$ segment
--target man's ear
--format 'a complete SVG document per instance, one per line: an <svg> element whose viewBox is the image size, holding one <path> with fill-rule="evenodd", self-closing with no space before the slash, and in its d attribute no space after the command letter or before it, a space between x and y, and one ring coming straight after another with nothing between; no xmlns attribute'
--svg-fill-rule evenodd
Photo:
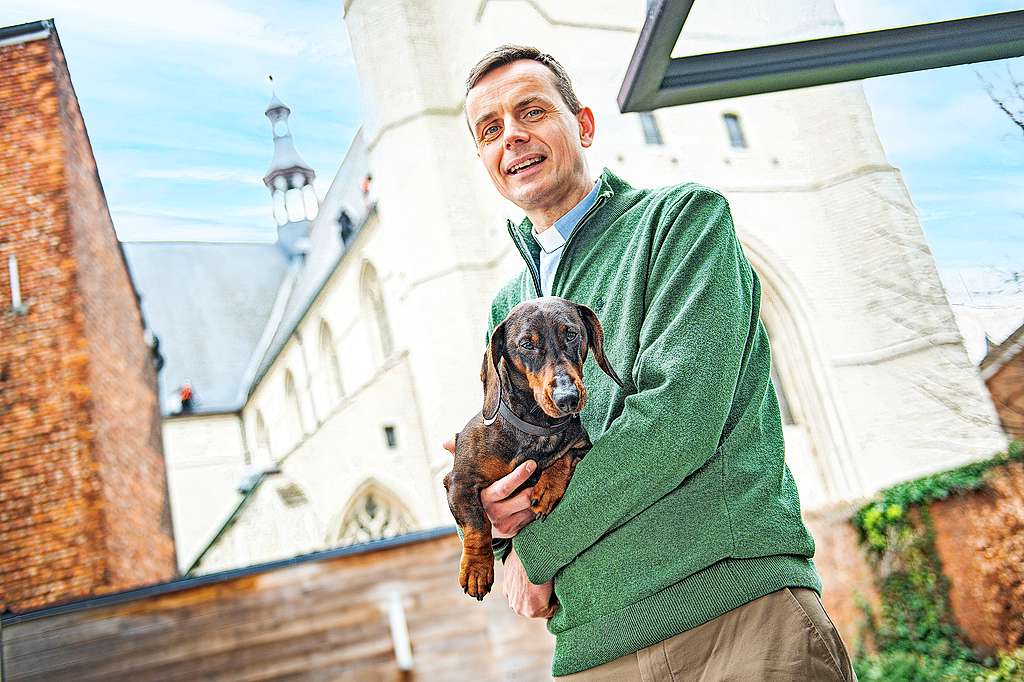
<svg viewBox="0 0 1024 682"><path fill-rule="evenodd" d="M499 363L505 349L505 323L501 322L493 331L488 345L484 355L481 370L481 378L484 388L484 401L482 414L485 419L493 418L497 411L500 392L500 377L498 369Z"/></svg>
<svg viewBox="0 0 1024 682"><path fill-rule="evenodd" d="M579 130L581 146L585 148L590 147L593 143L595 132L595 120L593 112L589 107L583 107L576 116L579 126Z"/></svg>
<svg viewBox="0 0 1024 682"><path fill-rule="evenodd" d="M579 313L587 333L587 346L593 347L597 363L601 369L621 387L625 385L608 362L604 352L604 336L602 327L596 313L586 305L576 304ZM584 360L587 354L584 350Z"/></svg>

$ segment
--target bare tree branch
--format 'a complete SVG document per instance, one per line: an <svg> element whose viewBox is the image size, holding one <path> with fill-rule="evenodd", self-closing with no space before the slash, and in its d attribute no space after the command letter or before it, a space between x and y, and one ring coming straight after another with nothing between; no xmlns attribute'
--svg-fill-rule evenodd
<svg viewBox="0 0 1024 682"><path fill-rule="evenodd" d="M991 101L1016 125L1024 132L1024 113L1018 113L1013 111L1007 103L996 94L994 86L976 69L973 69L976 75L982 83ZM1008 64L1007 65L1010 79L1019 100L1024 101L1024 96L1021 95L1021 88L1022 84L1016 81Z"/></svg>

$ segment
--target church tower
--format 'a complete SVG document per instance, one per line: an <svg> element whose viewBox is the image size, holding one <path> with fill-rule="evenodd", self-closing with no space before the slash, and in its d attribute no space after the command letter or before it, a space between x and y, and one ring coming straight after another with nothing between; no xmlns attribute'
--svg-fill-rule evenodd
<svg viewBox="0 0 1024 682"><path fill-rule="evenodd" d="M289 256L300 256L308 251L311 221L317 216L318 204L313 185L315 173L299 154L295 148L288 121L291 110L273 94L265 113L272 126L274 145L274 155L269 169L263 179L272 196L274 217L278 227L278 243Z"/></svg>
<svg viewBox="0 0 1024 682"><path fill-rule="evenodd" d="M592 178L606 166L637 188L696 181L720 190L729 200L740 240L763 285L761 311L772 345L777 391L787 407L787 456L807 509L861 499L888 485L993 454L1006 446L983 386L966 355L915 210L898 170L885 157L860 83L846 83L663 109L642 115L619 113L615 98L644 20L644 4L597 0L464 3L457 0L345 0L344 12L364 96L364 127L384 238L389 241L395 298L403 303L398 344L406 344L423 405L426 442L438 472L451 465L438 445L480 408L480 392L468 388L479 368L491 295L523 265L504 232L504 217L519 220L523 211L499 199L477 157L464 113L465 77L478 58L502 43L528 44L550 52L567 68L580 101L594 110L598 132L587 158ZM741 0L740 6L696 3L679 49L707 52L835 34L843 25L832 0L799 0L767 12L754 0Z"/></svg>

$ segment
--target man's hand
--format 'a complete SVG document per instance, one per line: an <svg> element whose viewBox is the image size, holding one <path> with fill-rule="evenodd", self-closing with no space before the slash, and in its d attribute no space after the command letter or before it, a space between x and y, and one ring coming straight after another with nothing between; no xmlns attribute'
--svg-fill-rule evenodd
<svg viewBox="0 0 1024 682"><path fill-rule="evenodd" d="M481 502L492 525L492 538L511 538L523 527L535 519L535 514L530 508L530 498L533 488L528 487L510 499L511 493L534 473L536 462L528 460L504 477L494 482L480 493ZM538 586L530 582L514 548L512 547L504 564L504 573L502 588L511 609L517 614L532 618L550 618L558 608L557 600L553 595L553 579ZM451 454L455 455L455 442L453 438L445 442L444 446Z"/></svg>
<svg viewBox="0 0 1024 682"><path fill-rule="evenodd" d="M534 618L550 618L558 608L558 603L553 594L553 580L537 585L531 584L514 548L510 552L504 566L504 574L502 582L502 588L511 609L519 615Z"/></svg>
<svg viewBox="0 0 1024 682"><path fill-rule="evenodd" d="M515 536L518 532L535 518L535 514L530 508L530 498L533 488L528 487L513 497L509 497L516 488L529 478L536 468L536 462L528 460L511 472L481 491L480 498L486 513L492 525L491 533L493 538L509 538ZM445 442L444 446L451 454L455 455L455 443L453 438Z"/></svg>

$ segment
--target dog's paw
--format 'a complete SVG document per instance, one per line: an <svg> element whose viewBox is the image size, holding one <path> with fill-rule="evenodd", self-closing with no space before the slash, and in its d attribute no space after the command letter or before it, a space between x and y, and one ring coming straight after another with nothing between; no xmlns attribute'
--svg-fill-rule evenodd
<svg viewBox="0 0 1024 682"><path fill-rule="evenodd" d="M534 487L530 502L531 510L536 514L537 518L543 521L550 513L560 500L564 493L564 488L559 488L544 481L539 481Z"/></svg>
<svg viewBox="0 0 1024 682"><path fill-rule="evenodd" d="M493 556L485 557L468 556L464 554L460 566L460 584L464 592L480 601L491 589L494 577Z"/></svg>

